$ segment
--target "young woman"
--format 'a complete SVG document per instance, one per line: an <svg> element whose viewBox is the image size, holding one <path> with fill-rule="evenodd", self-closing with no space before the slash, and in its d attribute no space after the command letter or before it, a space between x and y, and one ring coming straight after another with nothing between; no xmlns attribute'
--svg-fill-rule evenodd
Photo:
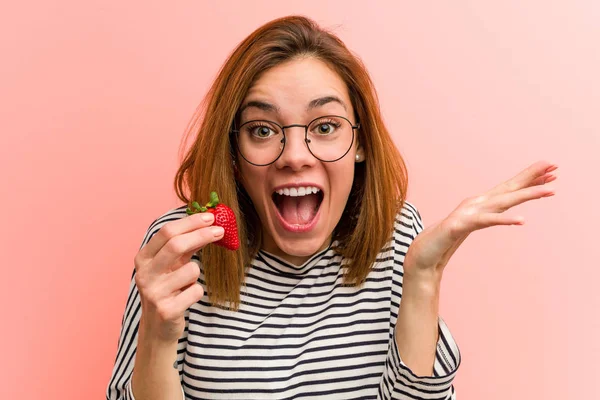
<svg viewBox="0 0 600 400"><path fill-rule="evenodd" d="M520 225L524 219L502 214L515 205L555 194L545 183L555 180L555 166L542 160L486 193L466 199L446 218L424 230L417 207L406 201L407 169L381 118L374 88L362 63L334 36L304 17L287 17L265 24L243 41L228 58L209 92L203 111L190 130L195 140L176 176L175 189L185 205L164 214L151 224L137 254L113 372L107 390L107 399L271 399L315 398L455 399L453 380L461 360L457 345L438 313L441 275L450 257L472 231L498 225ZM205 202L212 190L235 212L241 245L235 252L210 243L221 240L224 229L213 225L212 213L186 214L186 206L193 201Z"/></svg>

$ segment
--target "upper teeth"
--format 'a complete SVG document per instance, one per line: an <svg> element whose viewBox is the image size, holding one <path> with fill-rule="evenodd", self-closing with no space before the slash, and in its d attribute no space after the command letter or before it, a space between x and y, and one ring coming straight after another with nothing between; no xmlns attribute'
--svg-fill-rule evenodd
<svg viewBox="0 0 600 400"><path fill-rule="evenodd" d="M321 190L316 187L293 187L291 188L286 188L280 189L276 191L279 195L292 196L292 197L303 196L319 192Z"/></svg>

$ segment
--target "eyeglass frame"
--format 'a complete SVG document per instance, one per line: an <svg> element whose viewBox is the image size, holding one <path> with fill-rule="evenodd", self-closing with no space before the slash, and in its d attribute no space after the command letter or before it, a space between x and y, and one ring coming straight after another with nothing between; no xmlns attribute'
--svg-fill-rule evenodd
<svg viewBox="0 0 600 400"><path fill-rule="evenodd" d="M283 137L279 143L284 143L279 154L272 162L265 164L257 164L249 161L239 149L239 141L237 138L237 134L239 134L241 130L231 129L229 135L236 134L236 146L237 149L244 160L255 166L267 166L273 164L280 158L284 151L287 140L285 132L285 128L298 127L303 127L305 130L305 137L304 141L310 153L317 159L323 162L335 162L345 157L351 149L354 142L354 129L360 129L360 123L353 125L349 119L345 117L337 115L324 115L311 120L307 125L299 124L294 124L283 126L273 121L262 119L258 119L247 121L240 125L240 128L252 122L259 122L261 121L270 123L280 128L283 135ZM309 143L312 143L308 137L308 129L311 124L316 121L328 117L342 118L347 121L351 127L352 136L352 140L348 148L342 156L334 160L324 160L315 155L311 149Z"/></svg>

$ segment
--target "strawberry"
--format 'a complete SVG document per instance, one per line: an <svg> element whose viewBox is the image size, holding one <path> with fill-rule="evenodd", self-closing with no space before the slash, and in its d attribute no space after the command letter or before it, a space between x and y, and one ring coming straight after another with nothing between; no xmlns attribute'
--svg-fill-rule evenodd
<svg viewBox="0 0 600 400"><path fill-rule="evenodd" d="M230 250L237 250L239 247L239 240L236 220L235 215L229 207L219 202L219 199L216 192L211 192L210 197L210 202L204 207L200 206L195 200L191 205L197 210L192 210L189 206L186 210L186 214L190 215L201 212L211 212L214 216L214 221L213 225L223 227L225 231L223 238L213 244L224 247Z"/></svg>

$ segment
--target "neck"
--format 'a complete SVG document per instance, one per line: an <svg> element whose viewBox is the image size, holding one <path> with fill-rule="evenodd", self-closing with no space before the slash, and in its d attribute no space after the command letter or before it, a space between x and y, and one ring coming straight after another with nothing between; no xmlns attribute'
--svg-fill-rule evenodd
<svg viewBox="0 0 600 400"><path fill-rule="evenodd" d="M286 261L287 262L296 266L301 266L312 257L316 254L326 249L330 245L332 237L330 236L317 250L312 253L307 255L295 254L290 254L285 252L278 247L274 241L270 238L265 237L266 240L263 240L263 244L261 249L269 253Z"/></svg>

